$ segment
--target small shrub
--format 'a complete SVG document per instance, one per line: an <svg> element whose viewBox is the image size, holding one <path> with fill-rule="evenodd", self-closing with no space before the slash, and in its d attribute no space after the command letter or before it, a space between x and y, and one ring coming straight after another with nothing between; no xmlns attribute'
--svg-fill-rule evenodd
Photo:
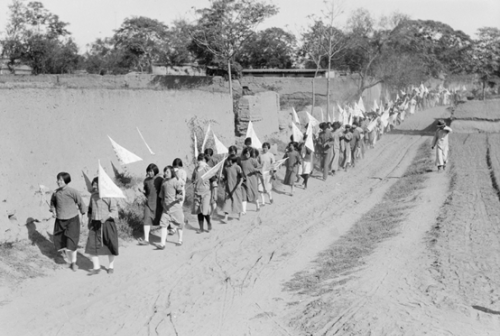
<svg viewBox="0 0 500 336"><path fill-rule="evenodd" d="M142 224L145 204L142 198L136 197L132 203L127 203L123 206L119 208L119 216L117 226L119 238L126 240L130 240L141 233L143 228Z"/></svg>

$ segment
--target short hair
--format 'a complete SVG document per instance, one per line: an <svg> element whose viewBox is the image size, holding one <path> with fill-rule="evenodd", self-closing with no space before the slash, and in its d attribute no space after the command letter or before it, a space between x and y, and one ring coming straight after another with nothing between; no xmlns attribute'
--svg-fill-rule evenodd
<svg viewBox="0 0 500 336"><path fill-rule="evenodd" d="M148 165L146 169L146 172L150 172L150 171L154 172L154 175L157 175L159 172L159 170L156 164L152 163Z"/></svg>
<svg viewBox="0 0 500 336"><path fill-rule="evenodd" d="M258 152L260 151L255 148L250 148L251 157L255 158L259 157L260 153Z"/></svg>
<svg viewBox="0 0 500 336"><path fill-rule="evenodd" d="M335 130L339 129L341 127L341 123L337 121L333 123L332 126Z"/></svg>
<svg viewBox="0 0 500 336"><path fill-rule="evenodd" d="M298 142L295 142L295 141L291 143L292 147L296 150L299 150L299 146Z"/></svg>
<svg viewBox="0 0 500 336"><path fill-rule="evenodd" d="M170 171L172 179L173 178L177 178L177 175L175 171L173 166L166 166L163 171L164 173L168 170Z"/></svg>
<svg viewBox="0 0 500 336"><path fill-rule="evenodd" d="M251 148L247 147L243 149L242 156L246 156L248 154L252 155L251 154Z"/></svg>
<svg viewBox="0 0 500 336"><path fill-rule="evenodd" d="M183 167L183 163L181 159L180 158L176 158L176 160L175 158L172 164L173 167Z"/></svg>
<svg viewBox="0 0 500 336"><path fill-rule="evenodd" d="M100 183L98 182L99 178L97 177L96 177L92 180L91 185L93 185L95 183Z"/></svg>
<svg viewBox="0 0 500 336"><path fill-rule="evenodd" d="M232 162L233 164L238 162L238 157L235 155L229 155L231 156L227 159L230 160L231 164Z"/></svg>
<svg viewBox="0 0 500 336"><path fill-rule="evenodd" d="M328 128L331 128L332 127L332 123L331 122L327 122L326 124Z"/></svg>
<svg viewBox="0 0 500 336"><path fill-rule="evenodd" d="M252 145L252 141L251 137L247 137L244 141L244 143L246 146L250 146Z"/></svg>
<svg viewBox="0 0 500 336"><path fill-rule="evenodd" d="M65 184L69 184L71 181L71 177L69 173L65 172L61 172L57 174L57 179L58 181L61 177Z"/></svg>
<svg viewBox="0 0 500 336"><path fill-rule="evenodd" d="M205 154L201 153L199 155L198 153L197 160L198 161L205 161Z"/></svg>
<svg viewBox="0 0 500 336"><path fill-rule="evenodd" d="M233 145L229 147L228 150L230 152L234 152L236 155L238 151L238 148L235 146Z"/></svg>
<svg viewBox="0 0 500 336"><path fill-rule="evenodd" d="M270 145L268 142L264 142L262 145L262 148L267 147L269 150L271 146Z"/></svg>
<svg viewBox="0 0 500 336"><path fill-rule="evenodd" d="M212 148L207 148L204 150L204 154L209 156L213 156L214 153Z"/></svg>
<svg viewBox="0 0 500 336"><path fill-rule="evenodd" d="M319 125L319 128L323 130L325 129L326 125L326 123L325 122L321 122Z"/></svg>

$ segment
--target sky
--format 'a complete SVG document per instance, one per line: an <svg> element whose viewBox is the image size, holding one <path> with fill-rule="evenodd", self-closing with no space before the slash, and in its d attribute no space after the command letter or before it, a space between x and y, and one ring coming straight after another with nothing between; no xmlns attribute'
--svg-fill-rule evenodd
<svg viewBox="0 0 500 336"><path fill-rule="evenodd" d="M184 18L191 22L195 19L194 8L204 8L209 6L210 0L37 0L43 3L44 7L59 16L60 20L70 23L68 28L83 54L87 49L87 45L96 39L112 36L114 30L118 28L126 17L144 16L159 20L167 24L177 19ZM500 0L334 0L343 1L344 13L338 17L338 25L342 26L350 12L361 7L367 9L375 19L383 15L388 15L396 11L407 14L413 19L433 20L445 23L457 30L462 30L473 38L478 28L487 26L500 28ZM279 6L279 14L267 20L257 28L261 29L276 26L298 34L306 28L311 21L310 15L320 15L325 8L324 0L265 0ZM0 0L0 33L4 31L8 16L8 6L13 0Z"/></svg>

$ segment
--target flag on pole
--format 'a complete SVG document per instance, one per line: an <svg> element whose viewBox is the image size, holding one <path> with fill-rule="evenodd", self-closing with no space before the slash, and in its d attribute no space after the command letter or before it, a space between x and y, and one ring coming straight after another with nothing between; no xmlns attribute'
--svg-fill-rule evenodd
<svg viewBox="0 0 500 336"><path fill-rule="evenodd" d="M228 152L228 148L218 139L213 131L212 132L214 137L215 149L217 154L227 154Z"/></svg>
<svg viewBox="0 0 500 336"><path fill-rule="evenodd" d="M398 101L400 99L399 95L397 92L396 101Z"/></svg>
<svg viewBox="0 0 500 336"><path fill-rule="evenodd" d="M380 109L376 99L374 101L373 110L376 111Z"/></svg>
<svg viewBox="0 0 500 336"><path fill-rule="evenodd" d="M198 154L198 149L196 133L194 132L193 131L194 141L194 151L195 161L197 160L199 153Z"/></svg>
<svg viewBox="0 0 500 336"><path fill-rule="evenodd" d="M274 171L279 169L279 167L289 158L286 158L279 160L275 162L273 166L269 169L269 172L273 171L274 169Z"/></svg>
<svg viewBox="0 0 500 336"><path fill-rule="evenodd" d="M367 127L368 132L372 132L375 127L376 127L378 120L378 118L377 118L373 120L372 120L368 126Z"/></svg>
<svg viewBox="0 0 500 336"><path fill-rule="evenodd" d="M350 125L352 125L353 119L353 114L351 113L349 113L349 116L347 124Z"/></svg>
<svg viewBox="0 0 500 336"><path fill-rule="evenodd" d="M322 108L320 106L321 118L322 122L324 122L325 121L324 117L324 113Z"/></svg>
<svg viewBox="0 0 500 336"><path fill-rule="evenodd" d="M225 155L224 158L218 163L203 175L201 178L205 181L216 175L223 166L224 163L227 158Z"/></svg>
<svg viewBox="0 0 500 336"><path fill-rule="evenodd" d="M292 133L293 141L300 142L302 141L303 137L303 135L299 128L294 124L296 123L292 123Z"/></svg>
<svg viewBox="0 0 500 336"><path fill-rule="evenodd" d="M207 130L205 134L205 135L202 145L202 149L201 147L202 152L204 152L206 144L208 140L209 135L211 130L211 126L209 122L209 124Z"/></svg>
<svg viewBox="0 0 500 336"><path fill-rule="evenodd" d="M251 138L252 140L252 147L257 148L262 148L262 144L260 140L258 138L254 130L253 125L251 121L249 121L246 136L246 138Z"/></svg>
<svg viewBox="0 0 500 336"><path fill-rule="evenodd" d="M99 168L98 172L99 182L98 181L99 194L100 198L108 197L109 198L126 198L123 192L112 180L107 174L102 167L99 160L98 163Z"/></svg>
<svg viewBox="0 0 500 336"><path fill-rule="evenodd" d="M306 132L307 137L306 139L305 146L311 150L313 152L314 152L313 133L313 128L311 124L312 123L309 123Z"/></svg>
<svg viewBox="0 0 500 336"><path fill-rule="evenodd" d="M300 121L298 117L297 113L294 108L293 106L292 108L292 113L293 121L298 124L300 124Z"/></svg>
<svg viewBox="0 0 500 336"><path fill-rule="evenodd" d="M361 110L362 113L365 113L366 111L366 109L363 102L362 97L360 97L359 100L358 105L358 109Z"/></svg>
<svg viewBox="0 0 500 336"><path fill-rule="evenodd" d="M312 127L314 127L318 125L319 125L319 121L315 118L308 112L306 111L307 116L308 120L308 124L312 124Z"/></svg>
<svg viewBox="0 0 500 336"><path fill-rule="evenodd" d="M381 118L381 125L384 130L386 128L389 121L389 115L390 117L389 110L388 108L382 115Z"/></svg>
<svg viewBox="0 0 500 336"><path fill-rule="evenodd" d="M108 136L109 140L110 139L111 143L116 155L117 155L118 159L122 165L127 164L133 163L134 162L141 161L142 159L133 153L124 148L116 143L113 139Z"/></svg>
<svg viewBox="0 0 500 336"><path fill-rule="evenodd" d="M137 130L141 138L149 151L152 155L155 155L155 153L154 153L146 142L143 136L138 127L136 127Z"/></svg>

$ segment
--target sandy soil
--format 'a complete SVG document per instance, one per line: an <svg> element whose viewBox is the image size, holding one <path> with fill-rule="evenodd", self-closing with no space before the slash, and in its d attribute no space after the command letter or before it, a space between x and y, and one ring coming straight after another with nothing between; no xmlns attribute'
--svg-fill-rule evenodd
<svg viewBox="0 0 500 336"><path fill-rule="evenodd" d="M278 192L273 205L264 207L258 214L249 204L249 213L240 221L234 220L227 224L217 224L210 234L196 235L193 230L186 230L184 246L180 247L170 244L164 252L131 244L122 250L113 275L101 274L90 277L86 275L90 262L80 255L80 271L58 270L52 276L25 281L9 294L0 307L3 335L304 335L290 319L302 319L322 327L315 335L423 335L498 335L500 330L497 316L469 307L471 303L494 309L499 307L487 305L488 290L480 290L481 296L476 295L472 287L490 284L489 290L497 291L499 287L494 276L500 260L497 253L490 253L486 263L482 257L488 250L479 238L494 234L489 240L494 247L497 230L491 226L476 229L483 233L475 239L470 238L470 231L442 230L438 238L432 235L448 196L451 174L433 174L426 187L415 201L417 205L400 228L400 234L382 244L368 259L367 266L357 271L355 278L345 283L340 290L323 299L337 302L335 311L325 311L314 316L304 315L304 308L313 298L285 291L283 285L295 273L309 268L314 257L347 231L362 215L377 203L388 189L409 166L419 147L429 136L421 134L435 119L448 116L443 108L435 108L408 118L396 133L387 134L356 168L346 173L341 173L325 182L312 179L308 190L297 190L294 198ZM462 221L469 224L479 217L485 225L492 219L475 207L475 216ZM474 201L482 199L483 181L478 181ZM465 159L473 175L480 168ZM453 240L460 235L466 238L468 245ZM481 280L474 280L478 270L483 270ZM457 189L457 194L467 198L468 194ZM458 251L462 259L452 260ZM454 151L460 147L454 139ZM197 222L190 216L190 225ZM456 208L466 211L459 203Z"/></svg>

